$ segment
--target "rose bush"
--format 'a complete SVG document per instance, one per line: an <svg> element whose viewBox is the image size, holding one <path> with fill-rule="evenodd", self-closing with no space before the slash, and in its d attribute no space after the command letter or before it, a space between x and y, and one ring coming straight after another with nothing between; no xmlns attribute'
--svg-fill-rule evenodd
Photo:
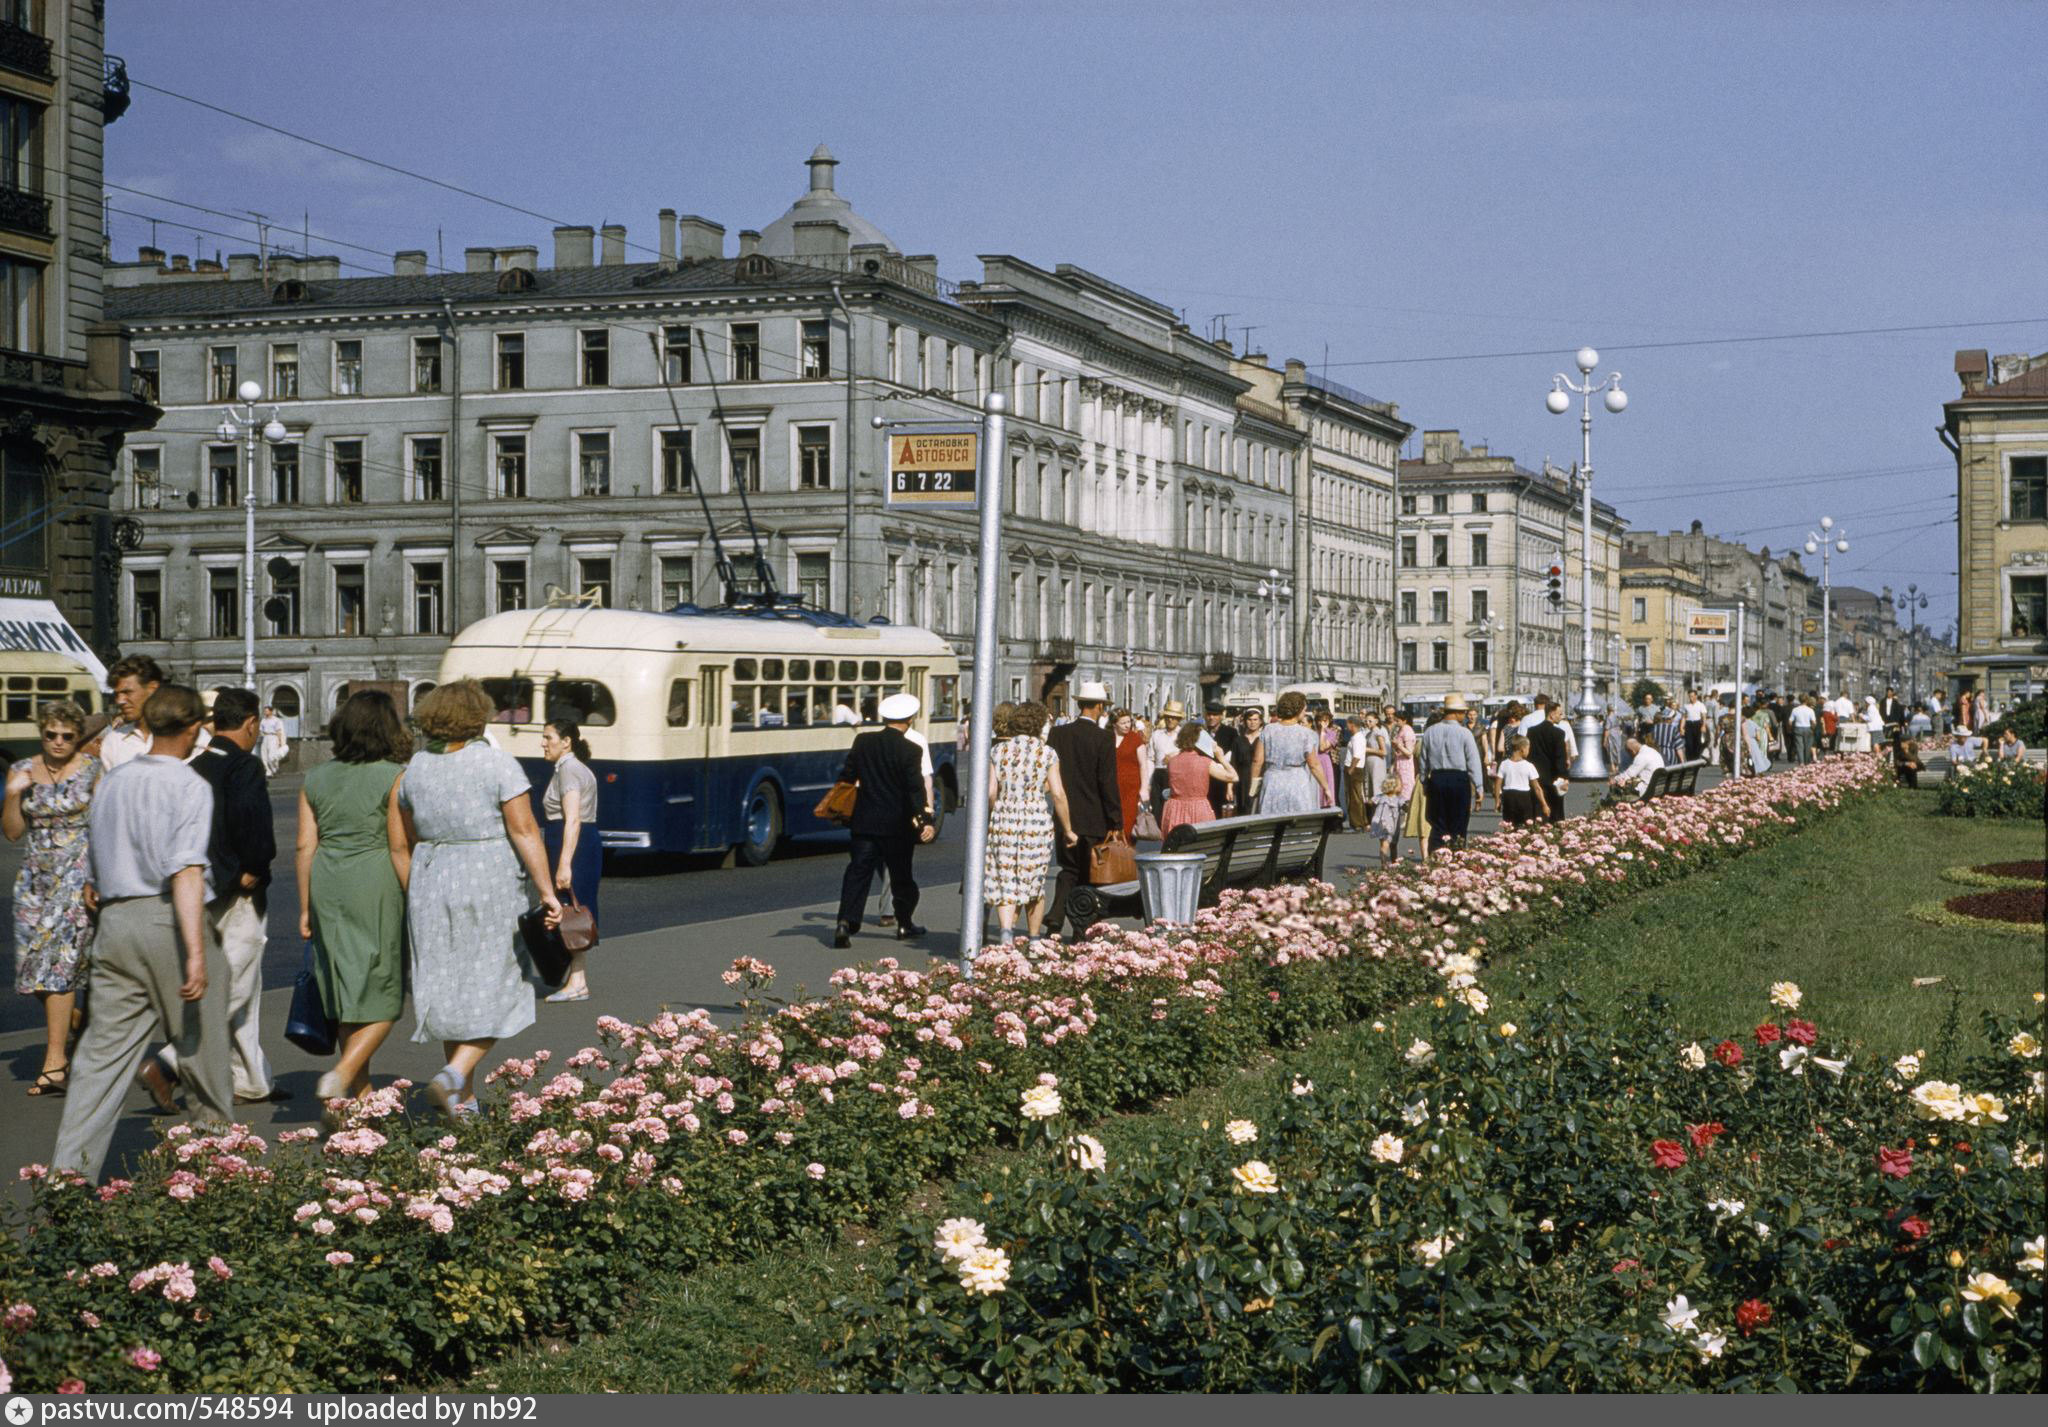
<svg viewBox="0 0 2048 1427"><path fill-rule="evenodd" d="M1920 1066L1866 1067L1825 1049L1821 1025L1770 1039L1770 1049L1716 1063L1678 1039L1656 1004L1596 1025L1569 999L1528 1006L1514 1030L1447 996L1424 1065L1389 1065L1389 1087L1367 1095L1346 1087L1278 1098L1257 1120L1260 1160L1248 1164L1228 1127L1082 1170L1049 1153L1042 1173L962 1184L957 1195L977 1217L951 1221L1004 1261L1004 1283L971 1291L918 1222L899 1233L895 1274L870 1295L832 1303L847 1328L830 1347L841 1385L853 1390L1302 1391L2038 1390L2041 1383L2043 1229L2041 1029L1989 1023L1993 1052L1960 1068L1960 1082L1915 1081Z"/></svg>
<svg viewBox="0 0 2048 1427"><path fill-rule="evenodd" d="M1937 789L1936 810L1945 816L2005 819L2041 819L2048 810L2048 778L2041 769L2023 761L2001 761L1988 757L1952 769Z"/></svg>
<svg viewBox="0 0 2048 1427"><path fill-rule="evenodd" d="M1017 945L983 955L970 981L948 966L918 972L889 961L836 974L830 994L783 1005L761 996L771 969L743 957L728 980L748 993L739 1025L720 1029L704 1011L598 1024L602 1041L553 1064L545 1053L499 1065L486 1090L491 1112L451 1130L403 1114L404 1084L378 1091L337 1135L172 1134L132 1180L95 1188L43 1174L18 1232L0 1237L0 1302L21 1306L0 1332L0 1356L28 1391L82 1381L91 1391L376 1388L460 1372L526 1335L602 1328L639 1277L749 1256L801 1230L871 1215L990 1145L1185 1090L1346 1021L1366 1019L1427 991L1441 967L1474 967L1626 897L1768 844L1888 782L1874 758L1848 758L1559 825L1536 825L1344 892L1301 884L1234 896L1187 928L1101 929L1082 942ZM1485 994L1467 982L1459 1006L1480 1015Z"/></svg>

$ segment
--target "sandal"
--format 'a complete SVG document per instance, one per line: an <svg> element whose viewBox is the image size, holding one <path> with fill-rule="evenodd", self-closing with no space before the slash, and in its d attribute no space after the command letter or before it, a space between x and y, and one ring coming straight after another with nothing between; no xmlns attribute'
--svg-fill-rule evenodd
<svg viewBox="0 0 2048 1427"><path fill-rule="evenodd" d="M144 1061L137 1078L151 1096L157 1114L168 1115L176 1113L175 1091L180 1081L179 1077L165 1068L161 1061L152 1056Z"/></svg>
<svg viewBox="0 0 2048 1427"><path fill-rule="evenodd" d="M68 1083L68 1063L64 1066L40 1072L34 1083L26 1093L32 1097L61 1097L67 1093Z"/></svg>

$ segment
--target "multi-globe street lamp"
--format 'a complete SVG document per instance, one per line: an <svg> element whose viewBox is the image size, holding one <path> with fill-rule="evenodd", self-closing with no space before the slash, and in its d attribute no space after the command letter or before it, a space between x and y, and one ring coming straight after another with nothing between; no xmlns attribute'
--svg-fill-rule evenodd
<svg viewBox="0 0 2048 1427"><path fill-rule="evenodd" d="M256 455L258 435L273 445L286 439L288 432L278 415L278 408L272 404L268 421L260 422L256 407L264 392L259 382L246 379L237 388L238 401L227 404L217 434L226 442L240 441L243 449L242 496L245 518L245 545L242 578L243 590L244 684L252 693L257 687L255 658L256 516Z"/></svg>
<svg viewBox="0 0 2048 1427"><path fill-rule="evenodd" d="M1846 553L1850 547L1845 536L1836 531L1831 517L1824 516L1820 519L1818 532L1810 532L1804 548L1809 555L1819 553L1823 561L1822 591L1823 595L1822 647L1823 655L1822 685L1824 694L1831 695L1835 693L1831 679L1832 640L1831 635L1831 553Z"/></svg>
<svg viewBox="0 0 2048 1427"><path fill-rule="evenodd" d="M1293 592L1291 584L1282 580L1280 571L1276 568L1270 568L1266 579L1261 581L1257 587L1258 596L1267 603L1267 638L1271 676L1269 696L1276 701L1278 696L1280 676L1280 656L1277 641L1277 616L1280 603L1292 597Z"/></svg>
<svg viewBox="0 0 2048 1427"><path fill-rule="evenodd" d="M1589 346L1578 349L1575 360L1584 380L1576 383L1561 373L1553 377L1553 390L1545 397L1546 408L1555 415L1569 412L1572 394L1581 397L1582 459L1580 469L1582 496L1582 690L1574 711L1577 752L1569 775L1577 781L1603 780L1610 774L1602 747L1600 705L1594 693L1595 678L1593 620L1593 466L1590 458L1591 396L1604 390L1604 405L1610 413L1620 414L1629 403L1618 373L1611 373L1603 383L1594 381L1591 374L1599 363L1599 353Z"/></svg>
<svg viewBox="0 0 2048 1427"><path fill-rule="evenodd" d="M1920 591L1916 583L1911 583L1903 593L1895 596L1896 606L1905 620L1909 663L1909 702L1918 704L1918 671L1919 641L1917 633L1919 613L1929 606L1929 597Z"/></svg>

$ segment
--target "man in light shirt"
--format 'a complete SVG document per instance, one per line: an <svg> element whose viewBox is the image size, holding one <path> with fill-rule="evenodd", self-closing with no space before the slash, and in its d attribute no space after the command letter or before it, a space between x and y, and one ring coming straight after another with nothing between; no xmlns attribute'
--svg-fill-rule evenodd
<svg viewBox="0 0 2048 1427"><path fill-rule="evenodd" d="M1520 720L1515 730L1517 735L1527 735L1532 729L1546 720L1547 711L1552 701L1549 695L1539 693L1534 699L1531 711Z"/></svg>
<svg viewBox="0 0 2048 1427"><path fill-rule="evenodd" d="M1443 718L1426 730L1417 744L1417 781L1423 794L1431 830L1428 849L1432 854L1449 844L1463 847L1471 813L1481 805L1484 783L1484 765L1476 741L1465 725L1470 707L1462 696L1453 692L1444 697Z"/></svg>
<svg viewBox="0 0 2048 1427"><path fill-rule="evenodd" d="M1632 736L1625 741L1625 748L1632 760L1624 770L1610 779L1610 785L1617 791L1635 790L1638 794L1647 789L1650 775L1666 765L1662 755L1653 747Z"/></svg>
<svg viewBox="0 0 2048 1427"><path fill-rule="evenodd" d="M1704 756L1707 709L1696 687L1688 689L1683 711L1684 756L1687 762L1698 761Z"/></svg>
<svg viewBox="0 0 2048 1427"><path fill-rule="evenodd" d="M1818 716L1809 698L1801 697L1792 706L1787 716L1791 760L1796 766L1814 762L1814 739Z"/></svg>
<svg viewBox="0 0 2048 1427"><path fill-rule="evenodd" d="M1839 693L1828 707L1835 714L1837 723L1837 741L1841 739L1841 730L1852 722L1859 721L1860 716L1854 702L1844 693Z"/></svg>
<svg viewBox="0 0 2048 1427"><path fill-rule="evenodd" d="M148 656L130 655L119 660L108 670L108 683L118 715L101 736L99 756L104 772L110 772L149 750L151 739L141 717L143 707L149 698L164 682L163 670Z"/></svg>
<svg viewBox="0 0 2048 1427"><path fill-rule="evenodd" d="M1354 714L1347 720L1350 731L1344 756L1347 819L1352 830L1364 830L1370 823L1370 805L1377 791L1368 772L1369 737L1367 731L1368 715Z"/></svg>
<svg viewBox="0 0 2048 1427"><path fill-rule="evenodd" d="M1177 731L1185 716L1185 706L1179 699L1169 699L1162 708L1147 744L1151 769L1150 785L1147 791L1155 819L1161 816L1167 796L1168 763L1177 754Z"/></svg>

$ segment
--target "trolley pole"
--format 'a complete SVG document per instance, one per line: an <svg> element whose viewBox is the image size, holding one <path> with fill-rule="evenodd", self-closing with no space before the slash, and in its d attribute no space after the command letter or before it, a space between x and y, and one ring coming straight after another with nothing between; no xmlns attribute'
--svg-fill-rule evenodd
<svg viewBox="0 0 2048 1427"><path fill-rule="evenodd" d="M962 887L963 900L960 951L964 972L971 977L974 960L982 944L984 867L989 828L990 766L1000 650L999 600L1002 491L1007 399L999 392L990 392L985 399L978 482L979 536L975 651L969 738L968 839Z"/></svg>

